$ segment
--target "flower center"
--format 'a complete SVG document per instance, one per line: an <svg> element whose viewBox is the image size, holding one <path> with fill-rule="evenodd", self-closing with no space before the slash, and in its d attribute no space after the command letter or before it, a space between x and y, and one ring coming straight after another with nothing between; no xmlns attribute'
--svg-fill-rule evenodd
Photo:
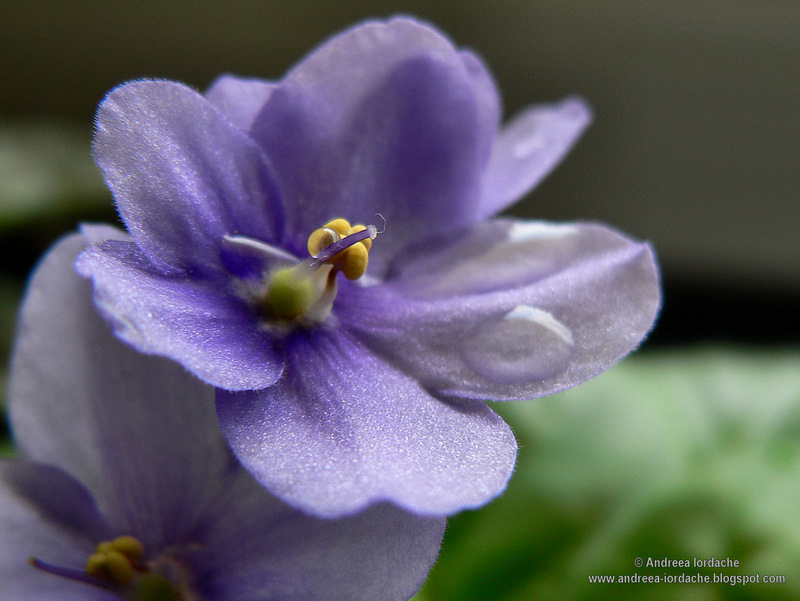
<svg viewBox="0 0 800 601"><path fill-rule="evenodd" d="M270 324L293 323L309 324L321 323L330 314L337 291L337 274L341 273L349 280L358 280L366 273L372 241L380 234L374 225L350 224L346 219L336 218L312 232L307 241L308 258L300 260L278 248L244 236L225 236L225 244L241 253L257 254L274 266L270 269L265 270L261 283L247 294Z"/></svg>
<svg viewBox="0 0 800 601"><path fill-rule="evenodd" d="M94 553L88 558L85 571L53 565L35 558L29 560L34 567L51 574L98 587L115 593L127 601L189 601L195 598L190 591L185 573L178 573L173 561L162 558L144 563L145 548L139 540L131 536L122 536L110 541L101 542ZM170 569L162 569L166 566Z"/></svg>

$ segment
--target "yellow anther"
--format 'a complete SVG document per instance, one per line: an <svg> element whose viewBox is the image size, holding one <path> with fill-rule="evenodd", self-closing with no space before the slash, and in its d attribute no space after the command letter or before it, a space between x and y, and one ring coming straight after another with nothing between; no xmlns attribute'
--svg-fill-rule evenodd
<svg viewBox="0 0 800 601"><path fill-rule="evenodd" d="M327 262L332 265L337 271L341 271L348 279L353 280L359 279L366 271L368 263L368 253L372 245L372 241L369 237L332 256ZM312 233L309 237L307 243L308 252L312 257L316 257L328 246L347 236L366 230L366 226L362 224L351 225L346 219L338 218L332 220Z"/></svg>
<svg viewBox="0 0 800 601"><path fill-rule="evenodd" d="M368 263L368 250L362 243L358 243L335 255L337 256L344 255L336 264L348 280L356 280L363 276L366 271Z"/></svg>
<svg viewBox="0 0 800 601"><path fill-rule="evenodd" d="M112 580L122 584L128 583L133 577L136 570L134 564L140 561L144 555L144 547L139 540L131 536L122 536L110 541L104 541L98 544L96 552L87 559L86 572L93 576Z"/></svg>
<svg viewBox="0 0 800 601"><path fill-rule="evenodd" d="M108 573L106 569L106 552L101 553L99 552L90 556L87 561L86 572L90 575L97 577L101 577L105 578L108 577Z"/></svg>
<svg viewBox="0 0 800 601"><path fill-rule="evenodd" d="M110 551L91 555L87 561L86 572L94 577L107 578L119 583L124 584L130 581L134 574L134 568L130 560L124 555L118 551L114 550Z"/></svg>
<svg viewBox="0 0 800 601"><path fill-rule="evenodd" d="M144 555L144 546L139 540L132 536L120 536L111 542L112 549L122 554L134 563L140 561Z"/></svg>
<svg viewBox="0 0 800 601"><path fill-rule="evenodd" d="M117 551L113 550L106 554L106 568L114 581L124 584L130 581L134 573L134 569L129 559L124 555Z"/></svg>
<svg viewBox="0 0 800 601"><path fill-rule="evenodd" d="M340 218L336 218L326 223L323 227L331 229L337 232L341 236L343 237L351 233L351 224L346 219Z"/></svg>
<svg viewBox="0 0 800 601"><path fill-rule="evenodd" d="M318 256L321 251L331 244L335 243L340 239L340 235L334 230L330 228L324 227L316 230L309 236L307 243L307 250L312 257Z"/></svg>

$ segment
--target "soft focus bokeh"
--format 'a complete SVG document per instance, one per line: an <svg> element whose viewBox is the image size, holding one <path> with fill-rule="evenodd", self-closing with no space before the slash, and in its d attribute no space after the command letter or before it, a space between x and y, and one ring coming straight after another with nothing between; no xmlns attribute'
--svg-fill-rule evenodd
<svg viewBox="0 0 800 601"><path fill-rule="evenodd" d="M795 315L800 304L800 82L800 3L782 0L700 0L693 2L514 0L493 2L318 2L294 1L59 2L7 0L0 9L0 358L6 366L16 309L26 276L45 247L80 221L115 221L114 210L89 153L93 113L106 91L125 80L144 77L174 78L203 90L221 72L275 79L322 39L360 19L408 12L428 20L484 56L504 96L506 118L527 104L580 93L594 105L597 120L569 157L536 191L509 212L515 215L553 220L598 219L655 244L664 270L664 310L655 332L636 355L583 387L547 399L497 407L518 434L521 448L517 471L506 495L486 508L452 518L440 561L419 597L423 601L565 599L794 599L800 597L800 489L800 338ZM589 575L691 575L786 575L786 584L765 586L718 584L589 584ZM636 568L635 557L660 559L732 558L740 568ZM0 422L0 453L10 452L5 424Z"/></svg>

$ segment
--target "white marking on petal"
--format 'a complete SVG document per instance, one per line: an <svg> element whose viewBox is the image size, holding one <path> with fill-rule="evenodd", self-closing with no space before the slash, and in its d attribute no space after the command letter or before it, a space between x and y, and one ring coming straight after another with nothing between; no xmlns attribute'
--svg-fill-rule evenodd
<svg viewBox="0 0 800 601"><path fill-rule="evenodd" d="M510 242L525 242L537 240L549 240L562 238L578 233L578 228L571 225L559 224L555 224L539 221L520 221L512 223L507 235Z"/></svg>

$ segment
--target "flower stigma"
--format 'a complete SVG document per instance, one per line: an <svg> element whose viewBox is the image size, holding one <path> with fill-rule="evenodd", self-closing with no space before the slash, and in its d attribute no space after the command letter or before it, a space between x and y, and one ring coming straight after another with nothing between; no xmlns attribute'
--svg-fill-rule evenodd
<svg viewBox="0 0 800 601"><path fill-rule="evenodd" d="M94 553L87 559L85 571L53 565L34 557L28 561L34 567L50 574L90 585L113 592L126 601L193 601L196 597L191 593L189 588L176 584L176 579L167 576L186 576L176 572L173 561L162 558L149 562L144 562L145 549L141 542L133 536L121 536L113 540L101 542ZM170 569L162 570L167 565Z"/></svg>

